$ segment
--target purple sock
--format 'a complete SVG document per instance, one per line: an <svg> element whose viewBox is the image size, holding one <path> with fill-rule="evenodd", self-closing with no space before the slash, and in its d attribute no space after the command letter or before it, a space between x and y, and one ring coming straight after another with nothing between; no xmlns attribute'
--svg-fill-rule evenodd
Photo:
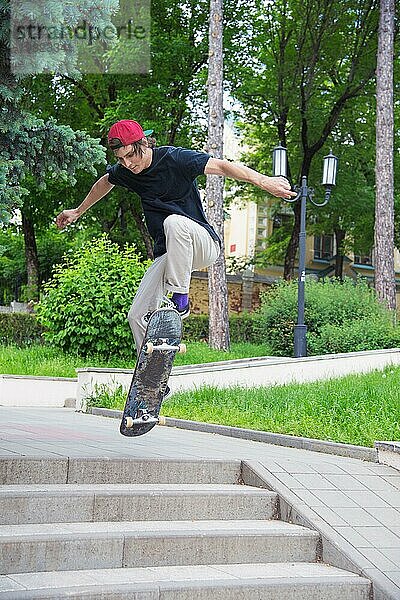
<svg viewBox="0 0 400 600"><path fill-rule="evenodd" d="M188 302L188 294L174 293L172 296L172 300L177 306L179 310L181 310L187 306Z"/></svg>

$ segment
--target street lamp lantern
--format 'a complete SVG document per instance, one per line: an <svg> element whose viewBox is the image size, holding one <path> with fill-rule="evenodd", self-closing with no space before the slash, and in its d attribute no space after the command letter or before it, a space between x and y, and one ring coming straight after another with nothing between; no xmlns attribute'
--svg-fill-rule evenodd
<svg viewBox="0 0 400 600"><path fill-rule="evenodd" d="M324 159L323 172L323 176L322 185L326 185L333 186L336 184L336 177L338 158L333 154L331 149L329 155L325 156Z"/></svg>
<svg viewBox="0 0 400 600"><path fill-rule="evenodd" d="M280 176L287 177L287 149L280 144L280 145L274 148L273 153L273 176Z"/></svg>
<svg viewBox="0 0 400 600"><path fill-rule="evenodd" d="M294 328L294 357L303 357L307 356L307 346L306 339L307 327L304 322L305 304L305 280L306 270L305 266L306 246L306 200L309 199L312 204L318 207L325 206L329 201L332 188L336 183L336 176L338 159L333 154L331 149L330 154L324 157L323 175L323 179L322 183L325 187L325 197L323 201L319 203L314 200L314 190L308 186L307 178L304 174L301 179L301 186L297 186L293 189L298 192L296 197L291 199L282 199L291 203L301 200L300 213L299 250L298 283L298 307L297 323ZM273 176L287 176L287 156L286 149L281 145L273 149Z"/></svg>

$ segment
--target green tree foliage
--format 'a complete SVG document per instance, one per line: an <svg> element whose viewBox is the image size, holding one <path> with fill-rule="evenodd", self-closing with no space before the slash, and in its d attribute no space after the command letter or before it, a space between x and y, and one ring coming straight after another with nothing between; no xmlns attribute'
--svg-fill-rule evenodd
<svg viewBox="0 0 400 600"><path fill-rule="evenodd" d="M0 15L1 19L0 40L0 221L7 222L12 211L17 206L21 208L28 278L29 295L33 298L38 297L39 271L33 214L35 210L35 193L45 189L49 180L63 181L73 186L76 182L76 174L79 169L96 176L95 165L105 164L105 152L98 140L91 137L85 131L72 129L68 124L59 124L53 116L49 115L42 119L26 108L27 84L31 80L16 77L11 70L10 41L10 0L0 0ZM72 4L66 1L58 2L50 1L43 7L43 3L13 5L13 18L18 19L23 23L38 17L40 23L50 24L66 22L73 27L83 18L95 23L107 24L109 15L116 7L116 0L100 6L94 1ZM76 72L75 65L77 56L61 44L42 47L36 58L36 65L30 53L21 58L22 66L30 65L33 72L56 71ZM42 211L52 215L54 211L46 205ZM13 56L14 71L18 70L18 60Z"/></svg>
<svg viewBox="0 0 400 600"><path fill-rule="evenodd" d="M158 144L170 144L200 147L205 140L206 130L195 118L204 99L203 81L208 54L207 32L208 24L208 0L177 3L172 0L153 0L152 5L151 36L151 69L149 73L102 74L87 74L83 79L67 73L37 75L24 81L25 91L23 102L24 108L45 121L54 117L61 123L78 130L85 130L89 135L101 138L102 144L106 146L106 134L111 123L122 118L133 118L139 120L145 127L154 129ZM126 242L134 243L144 256L151 256L151 245L143 220L139 197L122 189L114 189L105 200L94 206L80 221L79 225L89 230L92 235L105 230L112 239L121 244ZM61 194L53 194L53 201L50 205L44 194L35 192L35 203L29 197L24 204L25 209L33 215L35 231L44 222L39 220L38 204L47 208L40 212L53 216L62 208L77 206L93 182L93 173L77 174L78 185ZM109 151L108 158L111 163L115 159ZM97 175L104 174L104 168L97 170Z"/></svg>
<svg viewBox="0 0 400 600"><path fill-rule="evenodd" d="M389 347L394 335L391 315L378 301L374 290L361 280L355 282L351 279L346 279L342 282L332 279L324 282L309 280L306 285L307 300L305 310L305 320L308 330L307 338L310 354L323 354L331 352L344 352ZM293 352L294 327L297 321L297 281L279 283L264 295L258 318L259 326L264 332L267 341L272 345L275 354L286 356L291 356ZM331 333L332 341L328 341Z"/></svg>
<svg viewBox="0 0 400 600"><path fill-rule="evenodd" d="M340 115L334 136L340 157L338 179L338 184L334 189L329 203L321 209L308 205L308 209L311 222L307 231L314 234L334 234L336 238L336 267L335 276L342 278L343 256L352 252L359 254L369 254L373 245L375 198L374 186L375 182L374 162L375 150L375 135L374 126L375 114L374 107L360 97L353 100Z"/></svg>
<svg viewBox="0 0 400 600"><path fill-rule="evenodd" d="M240 30L231 30L231 38L234 51L227 56L226 64L232 94L243 104L244 129L250 146L254 149L248 160L261 171L270 171L270 150L279 140L289 149L292 183L298 183L301 174L309 176L312 186L321 180L322 156L332 146L335 150L345 135L340 132L340 119L344 109L360 97L366 103L372 100L377 37L378 0L362 0L350 3L307 0L279 0L273 3L266 0L254 0L243 4L243 24ZM294 224L285 259L285 277L292 276L297 245L299 226L299 207L296 203ZM357 134L357 118L352 126Z"/></svg>
<svg viewBox="0 0 400 600"><path fill-rule="evenodd" d="M13 300L30 301L28 286L27 267L24 252L24 240L19 226L14 225L0 230L0 304L8 305ZM44 282L51 278L54 266L59 263L66 252L80 247L85 240L85 236L78 230L73 236L69 231L61 236L55 227L40 231L37 237L37 248L39 263L39 281Z"/></svg>
<svg viewBox="0 0 400 600"><path fill-rule="evenodd" d="M148 266L148 262L142 263L134 246L126 245L122 250L104 235L98 239L84 245L76 251L68 253L61 264L56 267L53 278L44 287L43 295L37 309L38 320L45 328L45 339L65 351L73 351L81 355L96 354L106 356L134 356L134 345L126 316L137 288Z"/></svg>
<svg viewBox="0 0 400 600"><path fill-rule="evenodd" d="M75 131L66 125L59 125L54 118L41 119L24 109L22 100L25 92L24 81L16 78L11 71L9 39L10 6L8 0L0 0L0 15L3 19L0 34L1 67L0 72L0 104L1 108L0 137L0 216L5 219L11 208L30 192L23 181L32 174L39 186L45 186L47 176L69 180L73 185L75 172L79 167L96 173L93 165L104 162L104 152L98 142L82 131ZM40 53L41 69L71 68L70 64L64 65L65 53L55 57L53 48L49 51ZM52 18L65 10L68 11L70 23L74 24L82 15L82 7L78 5L74 7L68 2L53 2L54 13ZM20 18L25 19L32 14L32 5L19 5ZM95 12L96 2L88 2L85 8L88 16Z"/></svg>
<svg viewBox="0 0 400 600"><path fill-rule="evenodd" d="M18 234L14 227L10 227L6 230L0 230L0 304L7 305L13 300L20 298L20 293L21 285L26 283L26 266L24 257L23 240L22 236Z"/></svg>

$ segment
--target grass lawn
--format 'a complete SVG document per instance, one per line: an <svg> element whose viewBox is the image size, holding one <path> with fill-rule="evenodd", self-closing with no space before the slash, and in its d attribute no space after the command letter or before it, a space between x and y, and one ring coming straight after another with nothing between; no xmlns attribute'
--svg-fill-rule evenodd
<svg viewBox="0 0 400 600"><path fill-rule="evenodd" d="M322 382L248 389L236 387L221 389L206 387L190 392L176 394L163 405L162 414L173 417L307 437L372 447L375 440L400 440L400 367L393 367L365 375L354 375ZM125 392L120 389L111 395L104 390L94 401L95 405L122 409L125 401Z"/></svg>
<svg viewBox="0 0 400 600"><path fill-rule="evenodd" d="M209 422L341 442L371 446L375 440L400 440L400 367L394 367L364 375L353 376L321 382L249 389L234 387L228 389L204 388L191 392L175 394L163 407L163 414L172 417ZM11 346L0 348L0 373L9 374L76 377L75 368L88 366L124 368L132 368L135 360L104 360L94 357L85 359L75 355L62 353L52 347L35 345L24 349ZM203 363L221 360L270 355L270 348L245 343L232 345L232 350L228 353L213 351L204 342L188 343L188 354L176 356L175 365ZM102 388L92 404L114 408L123 408L126 393L122 388L111 394Z"/></svg>
<svg viewBox="0 0 400 600"><path fill-rule="evenodd" d="M18 348L14 346L6 346L0 347L0 374L30 375L56 377L76 377L75 369L85 367L133 368L135 362L134 351L132 345L132 360L114 359L107 360L97 357L84 358L73 354L65 354L56 349L49 346L33 345L26 348ZM196 364L217 361L271 355L268 345L260 346L248 343L233 343L230 352L211 350L205 342L187 342L188 352L182 355L178 354L174 362L175 366L187 364Z"/></svg>

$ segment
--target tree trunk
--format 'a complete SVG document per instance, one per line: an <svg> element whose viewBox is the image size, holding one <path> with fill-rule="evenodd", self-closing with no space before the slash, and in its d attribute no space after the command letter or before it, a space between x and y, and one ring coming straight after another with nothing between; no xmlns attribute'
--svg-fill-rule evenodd
<svg viewBox="0 0 400 600"><path fill-rule="evenodd" d="M343 230L338 228L333 232L335 233L336 249L335 272L335 277L341 280L343 279L343 268L344 258L342 246L345 238L346 232Z"/></svg>
<svg viewBox="0 0 400 600"><path fill-rule="evenodd" d="M151 238L146 226L143 220L142 216L136 209L132 202L130 202L129 205L130 210L133 217L139 230L145 245L146 250L148 259L152 260L154 259L153 246Z"/></svg>
<svg viewBox="0 0 400 600"><path fill-rule="evenodd" d="M300 223L301 203L302 202L298 201L292 205L294 214L294 222L290 240L287 248L284 263L284 279L288 281L294 278L295 260L297 251L299 243Z"/></svg>
<svg viewBox="0 0 400 600"><path fill-rule="evenodd" d="M222 0L210 0L209 50L208 83L209 122L208 127L208 151L216 158L223 158L223 128L224 124L223 101L223 7ZM223 248L220 256L214 265L209 268L208 280L209 284L209 343L212 348L229 351L230 343L228 309L228 295L224 249ZM212 175L207 177L206 194L208 208L207 215L210 222L224 243L224 223L223 196L224 182L221 176Z"/></svg>
<svg viewBox="0 0 400 600"><path fill-rule="evenodd" d="M34 225L31 219L25 215L23 211L21 211L22 217L22 224L25 248L25 255L27 274L27 300L38 300L39 296L39 263L34 229Z"/></svg>
<svg viewBox="0 0 400 600"><path fill-rule="evenodd" d="M396 293L394 259L394 187L393 164L394 121L393 110L393 63L394 41L394 20L395 4L394 0L380 0L380 15L377 66L377 85L376 89L377 103L376 132L376 167L375 171L376 181L375 230L375 286L379 299L390 309L394 311L396 307Z"/></svg>

